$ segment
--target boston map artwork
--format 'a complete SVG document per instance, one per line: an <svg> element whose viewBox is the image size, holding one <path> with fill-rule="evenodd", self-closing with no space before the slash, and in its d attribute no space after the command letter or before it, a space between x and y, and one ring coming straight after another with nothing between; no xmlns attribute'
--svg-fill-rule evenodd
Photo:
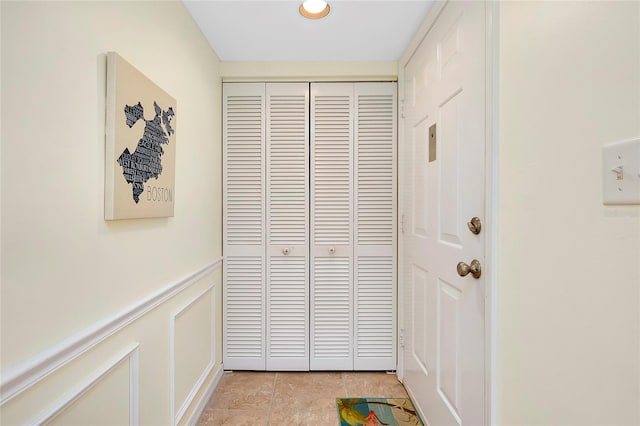
<svg viewBox="0 0 640 426"><path fill-rule="evenodd" d="M154 101L155 117L150 120L145 120L143 107L139 101L135 106L126 105L124 109L127 127L131 128L139 120L144 120L145 124L144 133L132 155L127 147L116 161L122 168L123 175L127 182L131 184L133 200L138 204L140 195L144 192L144 184L152 177L157 179L163 172L162 157L164 153L162 145L170 143L168 136L173 133L171 121L175 114L171 106L165 111Z"/></svg>
<svg viewBox="0 0 640 426"><path fill-rule="evenodd" d="M176 100L115 52L107 52L107 65L105 173L105 220L169 217L174 216L175 184L176 125L177 109ZM147 68L162 75L167 75L161 62L146 61Z"/></svg>

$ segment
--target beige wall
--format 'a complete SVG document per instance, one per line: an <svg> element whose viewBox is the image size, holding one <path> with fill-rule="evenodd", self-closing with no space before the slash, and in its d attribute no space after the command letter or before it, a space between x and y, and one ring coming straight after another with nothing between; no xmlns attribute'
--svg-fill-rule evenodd
<svg viewBox="0 0 640 426"><path fill-rule="evenodd" d="M640 136L640 2L577 2L502 2L500 6L499 127L498 354L498 424L505 425L625 425L640 424L639 290L640 286L640 207L606 207L602 205L602 145Z"/></svg>
<svg viewBox="0 0 640 426"><path fill-rule="evenodd" d="M170 424L172 403L174 416L184 401L193 401L182 420L188 419L219 370L221 355L220 269L216 262L221 256L221 104L220 63L181 2L1 2L2 165L1 312L2 424L22 424L35 420L76 395L81 397L62 411L58 421L89 424L82 413L91 413L99 403L106 423L138 411L141 424ZM177 100L177 134L175 218L104 222L104 179L106 60L107 51L116 51ZM116 389L134 389L139 386L139 399L115 398ZM25 391L9 399L6 395L8 380ZM84 353L69 361L80 343L89 345ZM88 332L107 332L106 338L98 343ZM64 365L43 378L45 372L62 358ZM95 385L86 394L81 392L87 383ZM189 396L194 386L201 392Z"/></svg>

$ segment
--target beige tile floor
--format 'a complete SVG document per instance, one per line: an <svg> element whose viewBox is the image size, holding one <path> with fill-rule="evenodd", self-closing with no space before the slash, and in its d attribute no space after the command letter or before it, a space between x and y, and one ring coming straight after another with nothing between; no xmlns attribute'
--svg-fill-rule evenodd
<svg viewBox="0 0 640 426"><path fill-rule="evenodd" d="M338 420L335 404L336 397L371 397L408 398L407 393L394 374L388 374L384 372L306 372L302 373L280 372L226 372L199 420L198 426L228 425L319 426L338 426Z"/></svg>

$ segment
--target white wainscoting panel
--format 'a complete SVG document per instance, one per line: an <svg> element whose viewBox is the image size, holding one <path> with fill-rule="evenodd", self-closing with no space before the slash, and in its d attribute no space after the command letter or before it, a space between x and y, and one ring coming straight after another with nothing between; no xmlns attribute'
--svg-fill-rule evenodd
<svg viewBox="0 0 640 426"><path fill-rule="evenodd" d="M170 330L170 382L172 423L177 425L184 415L215 366L216 362L215 333L215 284L207 288L175 312L171 317ZM207 328L201 325L208 324Z"/></svg>
<svg viewBox="0 0 640 426"><path fill-rule="evenodd" d="M139 361L138 353L139 343L134 343L129 346L82 381L73 389L65 394L53 405L29 423L38 425L42 424L61 425L86 424L89 418L92 425L128 424L134 426L138 425ZM120 397L120 403L128 407L120 413L114 409L113 399ZM104 412L99 409L104 405L99 403L106 393L109 397L110 403Z"/></svg>
<svg viewBox="0 0 640 426"><path fill-rule="evenodd" d="M198 270L166 286L157 292L111 316L95 323L83 331L64 340L2 374L0 385L0 406L12 399L77 358L163 303L167 301L211 273L221 265L223 258L221 257L213 262Z"/></svg>

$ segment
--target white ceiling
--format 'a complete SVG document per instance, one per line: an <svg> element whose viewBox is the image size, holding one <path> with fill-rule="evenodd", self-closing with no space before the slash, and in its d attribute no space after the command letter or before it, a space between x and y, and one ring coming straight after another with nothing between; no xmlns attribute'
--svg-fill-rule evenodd
<svg viewBox="0 0 640 426"><path fill-rule="evenodd" d="M182 0L220 59L224 61L393 61L398 60L432 5L434 0L393 0L389 1L339 0L329 0L331 10L328 16L319 20L310 20L301 16L298 11L301 1L285 0L274 1L270 0L255 1L241 0Z"/></svg>

